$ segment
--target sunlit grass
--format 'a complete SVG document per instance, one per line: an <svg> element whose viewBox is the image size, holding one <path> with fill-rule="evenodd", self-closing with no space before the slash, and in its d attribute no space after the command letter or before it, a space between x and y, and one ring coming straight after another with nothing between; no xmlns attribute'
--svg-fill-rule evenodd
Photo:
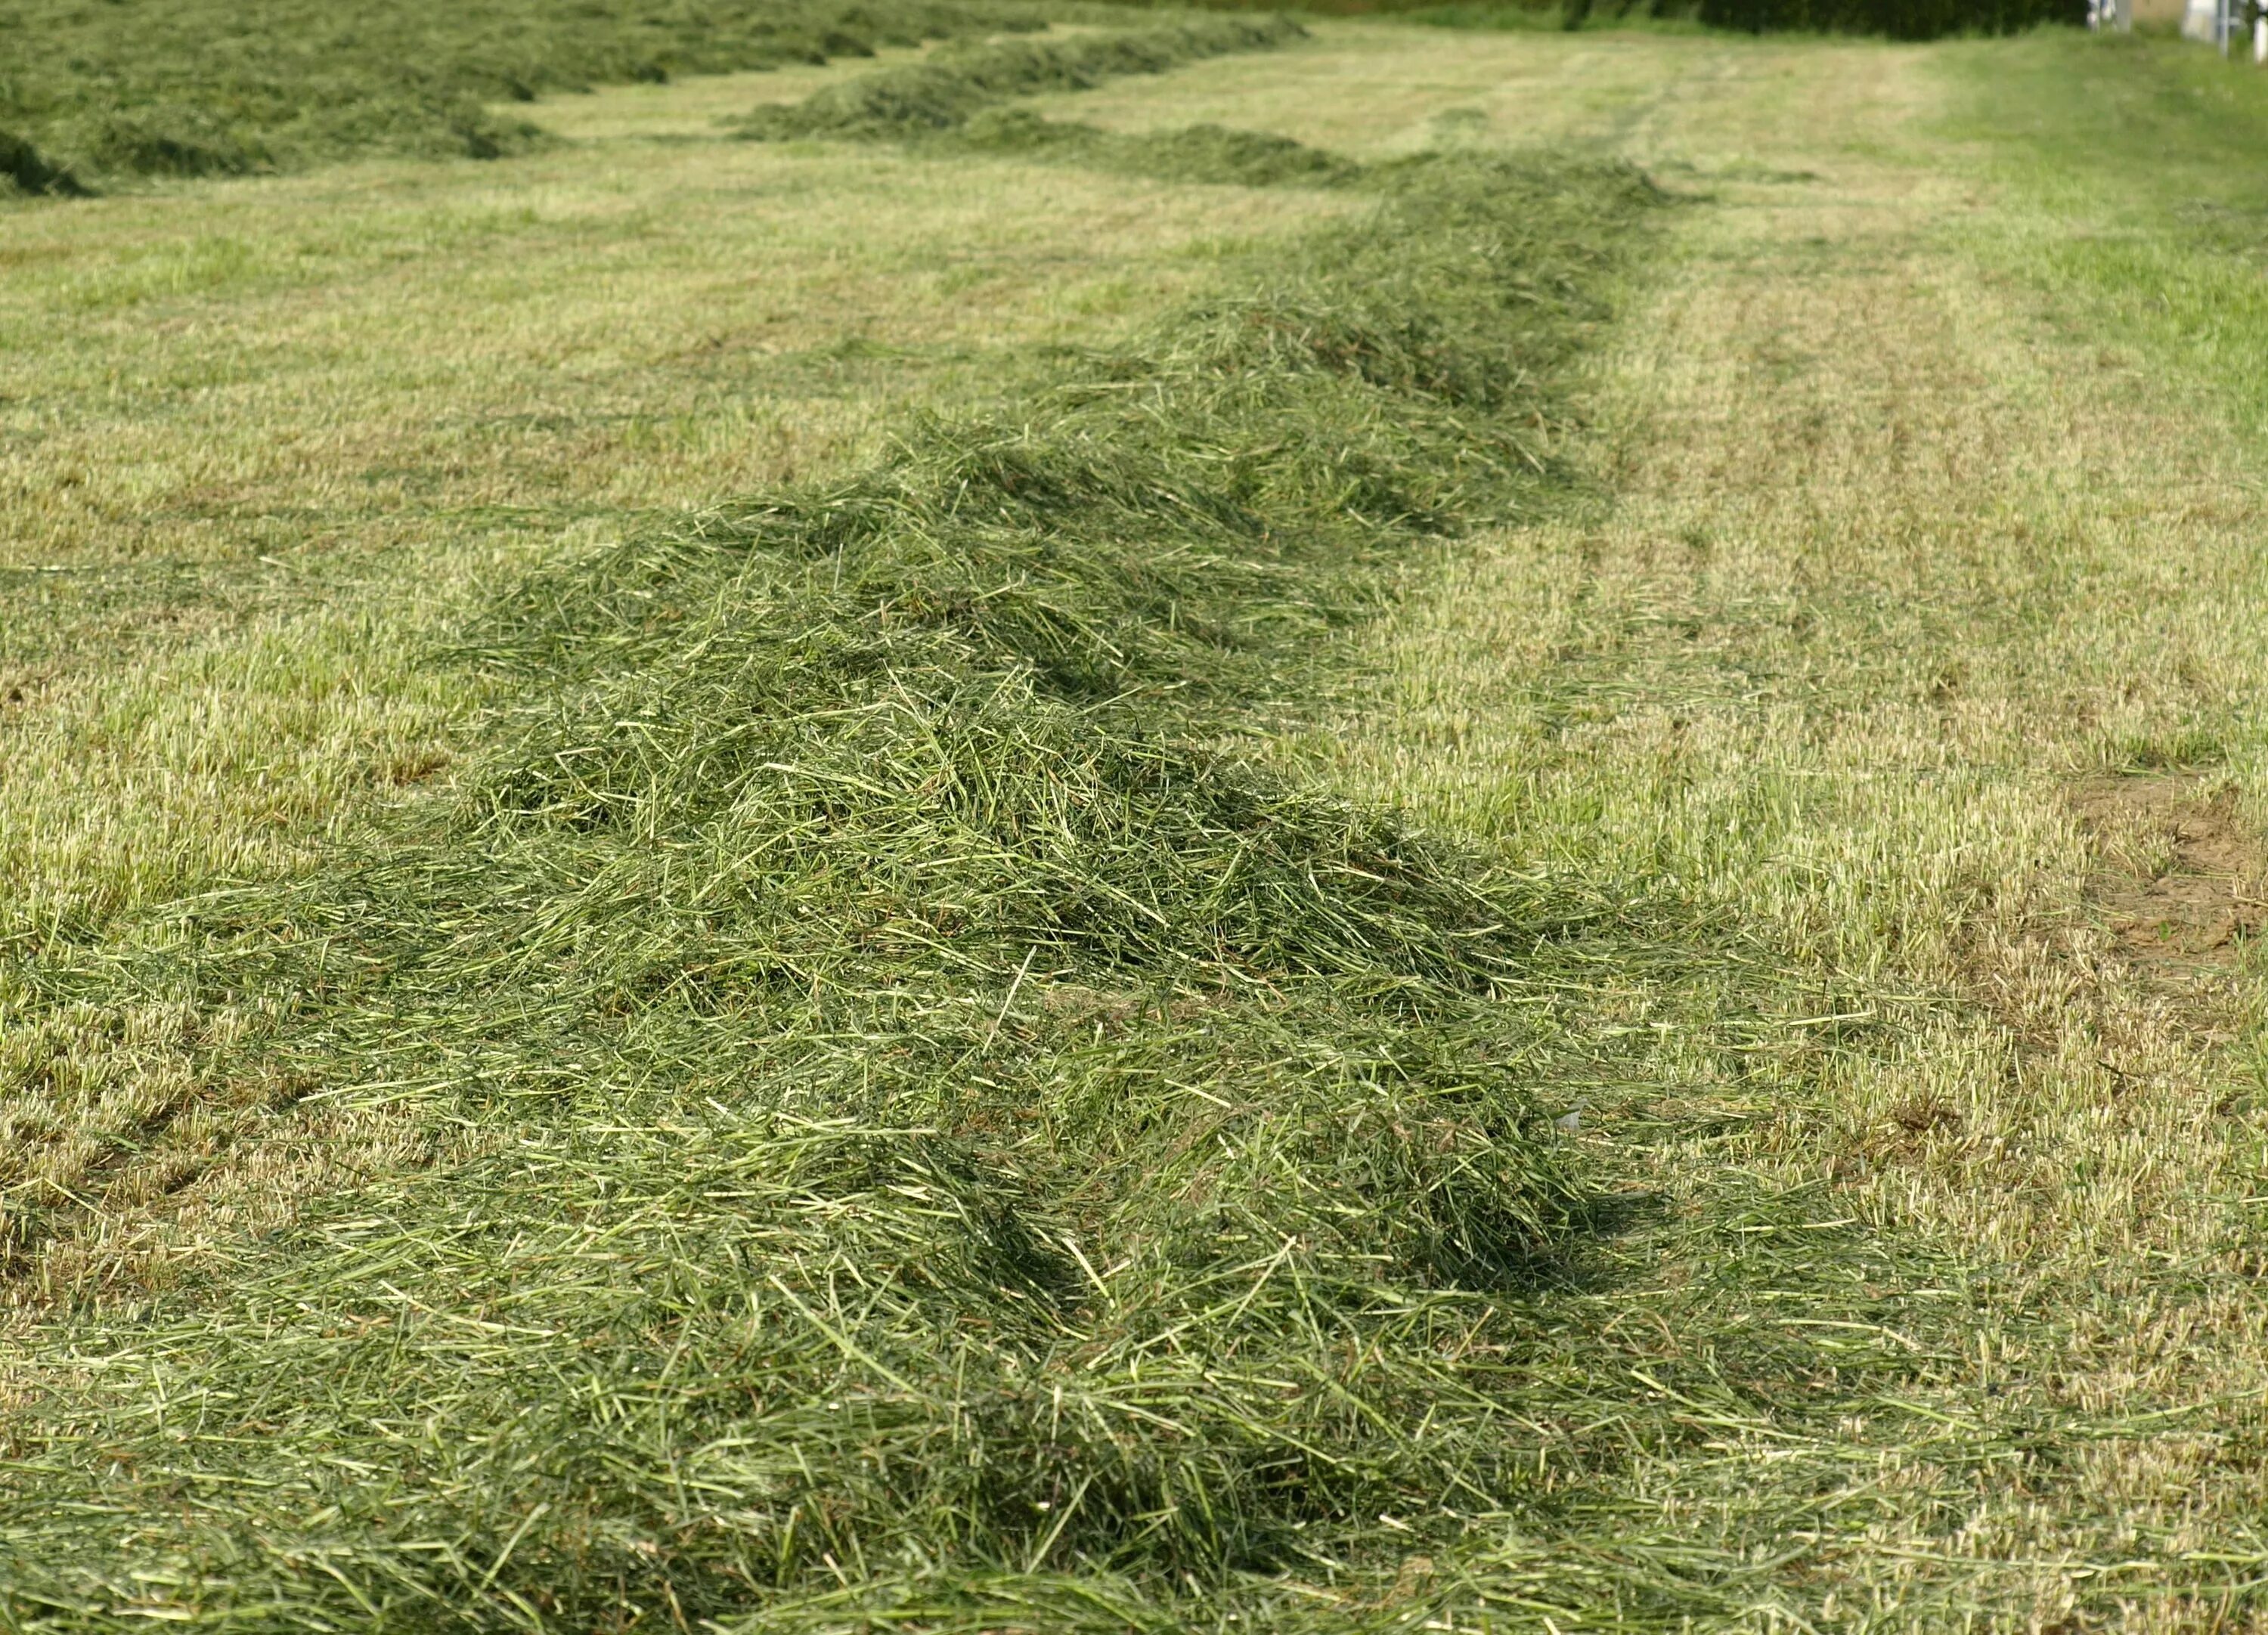
<svg viewBox="0 0 2268 1635"><path fill-rule="evenodd" d="M168 1495L141 1578L85 1596L260 1624L268 1604L217 1586L361 1584L415 1624L595 1621L593 1560L618 1564L631 1606L757 1628L2200 1628L2257 1621L2264 1443L2257 1121L2261 517L2244 451L2259 413L2252 79L2174 46L2048 38L1932 47L1431 30L1360 22L1286 53L1215 61L1030 106L1135 151L1195 122L1260 128L1366 162L1541 140L1634 158L1677 195L1604 352L1553 352L1525 522L1416 540L1417 492L1469 525L1491 514L1447 427L1389 414L1391 517L1263 488L1318 556L1201 506L1203 551L1156 550L1154 506L1283 439L1238 432L1178 342L1124 338L1162 308L1270 284L1362 188L1215 190L1083 169L1121 151L1081 136L1045 168L959 151L689 142L744 83L629 91L563 113L605 144L476 170L390 167L8 214L18 335L91 326L0 410L25 432L154 359L181 386L112 411L170 460L232 446L255 512L115 490L111 461L30 450L10 502L41 567L183 556L166 578L25 576L8 807L18 948L44 948L4 1040L24 1330L11 1366L91 1439L40 1451L12 1536L40 1561L100 1560ZM323 384L200 407L196 329L338 338ZM2112 923L2179 886L2228 916L2205 947ZM246 217L313 198L367 213L319 256ZM1542 198L1469 242L1535 258L1582 237ZM962 412L1029 390L986 435L879 433L907 405ZM354 504L338 439L390 423L387 502ZM759 492L778 500L687 527L671 508ZM121 1515L53 1510L63 1491L107 1491ZM371 827L423 799L428 827Z"/></svg>

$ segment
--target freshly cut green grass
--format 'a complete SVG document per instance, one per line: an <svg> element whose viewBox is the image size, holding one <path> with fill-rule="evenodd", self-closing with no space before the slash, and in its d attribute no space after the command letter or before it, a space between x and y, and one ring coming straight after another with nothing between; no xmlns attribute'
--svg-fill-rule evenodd
<svg viewBox="0 0 2268 1635"><path fill-rule="evenodd" d="M978 113L1009 99L1044 92L1086 90L1111 77L1159 73L1204 58L1284 45L1306 36L1297 24L1279 14L1257 18L1199 17L1176 26L1079 35L1057 41L1019 41L942 49L921 63L880 70L821 90L799 103L762 107L743 122L744 133L759 140L819 136L864 138L928 135L964 126Z"/></svg>
<svg viewBox="0 0 2268 1635"><path fill-rule="evenodd" d="M1180 65L1236 53L1279 48L1308 37L1299 25L1278 14L1263 18L1212 18L1150 29L941 49L924 62L876 70L831 85L799 102L762 107L740 122L742 134L758 140L808 137L909 143L934 156L951 158L971 153L1041 159L1167 180L1263 187L1343 185L1364 174L1361 165L1279 135L1205 124L1127 134L1071 121L1045 119L1027 107L1002 106L1020 97L1089 91L1110 78L1161 73Z"/></svg>
<svg viewBox="0 0 2268 1635"><path fill-rule="evenodd" d="M1364 176L1360 165L1287 137L1207 124L1131 136L1078 122L1051 121L1020 108L989 110L974 117L945 149L1073 163L1110 172L1171 180L1263 187L1347 185Z"/></svg>
<svg viewBox="0 0 2268 1635"><path fill-rule="evenodd" d="M0 181L18 193L62 196L82 196L85 191L83 184L67 170L52 163L29 143L0 132Z"/></svg>
<svg viewBox="0 0 2268 1635"><path fill-rule="evenodd" d="M652 1619L772 1629L1188 1627L1381 1573L1526 1504L1538 1469L1518 1367L1531 1293L1557 1278L1591 1211L1532 1092L1557 1059L1549 1019L1625 910L1553 878L1491 873L1380 814L1292 787L1239 757L1233 734L1272 717L1321 637L1366 615L1414 546L1548 504L1560 485L1543 430L1653 195L1626 169L1464 156L1399 167L1373 217L1324 234L1265 287L1199 305L992 416L917 424L870 471L761 497L536 577L500 602L465 652L524 701L460 791L304 887L206 896L162 914L138 955L48 965L52 994L254 995L273 1020L213 1052L214 1071L268 1076L281 1095L389 1103L453 1135L461 1159L310 1207L298 1227L150 1306L56 1315L24 1360L0 1500L0 1605L19 1627L620 1627ZM19 1210L11 1246L25 1256L58 1220Z"/></svg>
<svg viewBox="0 0 2268 1635"><path fill-rule="evenodd" d="M623 140L490 166L372 167L388 188L583 187L720 234L812 192L810 258L867 243L877 209L971 191L910 253L811 298L811 351L739 387L770 394L836 356L826 323L890 337L892 277L940 297L958 400L1036 361L967 346L1044 303L944 299L1019 256L1057 269L1101 238L1330 217L1449 172L1385 156L1541 132L1620 147L1714 199L1678 211L1609 351L1583 364L1602 498L1573 503L1550 453L1586 298L1489 355L1442 283L1433 204L1388 219L1401 264L1330 240L1259 287L1101 355L1061 353L995 415L917 424L852 475L802 444L782 485L681 527L615 511L571 537L632 540L521 581L461 643L499 717L447 802L357 845L306 842L320 885L177 899L223 869L152 871L5 972L11 1278L9 1610L32 1627L195 1619L259 1628L653 1624L832 1630L2231 1630L2260 1621L2267 1303L2260 1296L2261 517L2243 459L2259 392L2250 74L2165 47L2044 37L1940 46L1413 29L1317 24L1314 44L1130 78L1024 109L907 145L694 144L747 86L647 87L580 105ZM366 191L360 171L12 212L20 280L152 289L75 373L18 373L16 519L47 561L130 549L140 511L49 512L24 430L228 310L70 241ZM1187 122L1262 125L1339 151L1332 193L1110 186L1016 154L1162 175ZM730 431L697 444L578 444L496 495L735 493L770 473ZM660 313L655 355L702 355L769 241L757 233L580 320L611 335ZM306 787L239 709L276 681L145 729L218 794ZM1545 272L1589 183L1522 189L1447 236ZM73 624L26 599L0 651L116 669L136 626ZM132 759L106 746L83 806L121 858L158 857ZM232 662L302 656L375 693L407 664L281 623ZM565 372L519 389L652 412L662 375L591 388ZM560 242L539 353L578 360L560 303L593 282ZM282 1173L281 1235L237 1235L223 1206ZM1186 291L1204 241L1137 263L1134 285ZM467 506L439 485L390 527L436 534ZM385 276L330 295L321 326L399 297ZM452 306L434 345L529 323ZM860 349L866 387L936 352ZM1269 348L1219 341L1236 313L1275 314ZM508 288L552 227L491 247ZM1609 255L1536 291L1594 297ZM1130 263L1091 261L1054 288L1092 291ZM79 810L44 792L10 840ZM285 1110L197 1125L230 1095ZM1084 292L1027 335L1060 346ZM1319 480L1357 445L1388 469ZM26 304L25 335L87 328ZM36 932L61 892L8 901ZM1344 687L1344 645L1387 684Z"/></svg>
<svg viewBox="0 0 2268 1635"><path fill-rule="evenodd" d="M0 0L0 174L26 192L63 192L109 176L232 174L364 152L490 157L537 139L532 124L491 112L491 106L600 84L814 63L967 33L1036 29L1079 10L1008 0L722 0L702 5L652 0L566 6L534 0L488 0L476 6L416 0L350 8L313 0L111 0L88 6L53 0Z"/></svg>

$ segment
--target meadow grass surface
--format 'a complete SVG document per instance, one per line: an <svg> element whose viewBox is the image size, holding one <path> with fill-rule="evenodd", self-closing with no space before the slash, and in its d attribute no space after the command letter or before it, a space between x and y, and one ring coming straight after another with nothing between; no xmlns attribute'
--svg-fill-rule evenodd
<svg viewBox="0 0 2268 1635"><path fill-rule="evenodd" d="M2260 117L2252 84L2167 48L2043 38L1921 48L1587 33L1467 35L1350 23L1304 47L1031 100L998 121L1044 167L943 147L704 145L702 158L1029 197L1231 198L1321 227L1221 261L1147 261L1116 312L1192 304L1082 356L1025 358L1009 410L845 438L813 480L674 526L627 508L482 559L452 535L390 584L457 563L462 587L387 630L442 701L402 740L461 755L426 795L328 798L259 856L270 884L225 892L232 856L186 865L14 968L12 1164L50 1160L92 1060L127 1101L178 1063L153 1141L122 1116L51 1184L18 1185L9 1616L42 1628L165 1616L254 1627L719 1621L744 1628L2235 1628L2258 1621L2264 1339L2257 1275L2258 504L2238 457L2261 399L2242 319L2257 290L2247 185L2221 163ZM1195 123L1262 131L1330 157L1344 185L1239 191L1117 180ZM612 159L652 182L687 129L659 89L622 93ZM1613 164L1503 159L1505 138L1635 158L1684 200L1641 209ZM129 779L46 775L36 799L145 811ZM2149 121L2148 166L2089 148L2103 106ZM61 765L76 729L43 704L7 725ZM194 764L206 729L184 722L118 765ZM1037 337L1069 332L1044 284L997 308ZM1573 346L1618 288L1625 311L1604 353ZM202 626L183 651L242 652L251 624ZM32 622L64 678L82 628ZM974 404L990 354L934 377ZM180 638L148 615L121 631L151 653ZM239 799L261 768L199 768Z"/></svg>

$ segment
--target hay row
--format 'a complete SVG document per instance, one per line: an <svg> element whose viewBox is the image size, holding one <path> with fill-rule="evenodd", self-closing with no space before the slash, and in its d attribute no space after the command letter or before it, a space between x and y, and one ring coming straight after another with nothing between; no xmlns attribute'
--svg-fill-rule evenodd
<svg viewBox="0 0 2268 1635"><path fill-rule="evenodd" d="M801 137L865 138L915 136L959 129L981 112L1017 96L1090 89L1112 77L1159 73L1208 57L1281 47L1307 35L1289 18L1270 13L1256 16L1195 17L1178 24L1063 38L948 45L922 62L876 70L819 91L799 103L762 107L742 122L742 135L761 140Z"/></svg>
<svg viewBox="0 0 2268 1635"><path fill-rule="evenodd" d="M1369 218L1322 234L1267 285L1195 307L990 416L913 425L873 469L750 501L541 575L502 599L460 658L518 675L523 703L462 788L307 886L185 906L172 960L107 977L265 998L284 1020L232 1068L474 1134L474 1157L317 1206L291 1241L245 1245L232 1274L146 1308L58 1318L36 1343L0 1477L0 1609L16 1629L589 1629L644 1623L774 1630L1357 1627L1404 1615L1344 1602L1329 1586L1502 1529L1535 1481L1521 1366L1546 1287L1588 1207L1528 1089L1549 1067L1547 1016L1617 911L1565 881L1493 876L1393 819L1287 784L1224 748L1312 664L1318 637L1373 608L1413 545L1550 501L1559 386L1650 194L1624 170L1460 155L1403 167Z"/></svg>

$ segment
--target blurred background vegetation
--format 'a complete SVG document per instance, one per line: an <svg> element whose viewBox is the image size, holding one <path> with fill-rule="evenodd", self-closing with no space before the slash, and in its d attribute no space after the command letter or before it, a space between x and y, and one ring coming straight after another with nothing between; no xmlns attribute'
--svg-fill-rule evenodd
<svg viewBox="0 0 2268 1635"><path fill-rule="evenodd" d="M1042 28L1049 22L1107 21L1123 9L1079 0L500 0L475 7L430 0L352 7L312 1L0 0L0 183L30 193L74 194L114 178L239 173L290 167L356 152L492 158L541 140L538 129L507 108L549 92L871 55L879 48ZM1964 32L2002 33L2082 18L2080 0L1547 0L1547 4L1413 4L1405 0L1314 0L1302 10L1335 14L1393 11L1450 26L1520 28L1693 22L1730 29L1858 31L1918 40Z"/></svg>
<svg viewBox="0 0 2268 1635"><path fill-rule="evenodd" d="M287 167L353 152L493 157L535 140L534 126L492 112L495 106L600 84L665 80L674 76L816 63L968 33L1032 30L1078 6L1042 6L1025 0L497 0L475 7L430 0L347 6L313 0L104 1L92 5L11 0L0 5L0 132L40 154L46 175L202 175ZM49 183L0 143L0 166L28 190L49 191Z"/></svg>

